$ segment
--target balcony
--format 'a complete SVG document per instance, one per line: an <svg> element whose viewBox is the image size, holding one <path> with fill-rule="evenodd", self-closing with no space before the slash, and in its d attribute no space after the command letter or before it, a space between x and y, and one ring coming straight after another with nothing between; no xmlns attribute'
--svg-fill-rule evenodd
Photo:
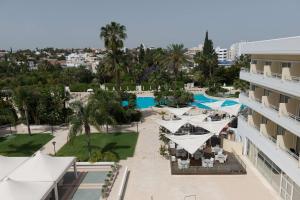
<svg viewBox="0 0 300 200"><path fill-rule="evenodd" d="M299 137L300 137L300 121L296 120L297 118L295 115L295 119L292 119L290 115L286 114L287 113L285 104L280 104L278 109L275 105L271 104L267 105L265 99L267 97L262 96L263 102L259 99L253 97L253 91L249 91L249 96L245 93L241 93L239 97L241 103L245 105L269 119L281 126L292 133L293 133Z"/></svg>
<svg viewBox="0 0 300 200"><path fill-rule="evenodd" d="M291 76L287 77L282 77L282 75L277 73L273 73L267 74L259 70L254 70L242 69L240 72L240 79L259 85L276 90L289 95L300 97L300 77L295 77Z"/></svg>
<svg viewBox="0 0 300 200"><path fill-rule="evenodd" d="M276 144L274 140L271 140L260 132L258 129L250 125L249 122L245 121L242 117L238 117L238 132L242 132L245 137L247 138L254 144L264 153L279 167L292 178L300 183L300 164L299 157L295 157L295 156L290 154L290 152L279 147L279 143L282 138L278 137L277 136L276 142Z"/></svg>

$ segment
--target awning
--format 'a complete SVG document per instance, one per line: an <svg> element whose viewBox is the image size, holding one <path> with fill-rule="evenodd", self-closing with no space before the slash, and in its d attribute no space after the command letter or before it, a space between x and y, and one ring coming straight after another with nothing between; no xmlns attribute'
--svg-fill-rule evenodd
<svg viewBox="0 0 300 200"><path fill-rule="evenodd" d="M179 117L186 113L191 109L193 108L191 107L178 108L166 107L167 110L171 113Z"/></svg>
<svg viewBox="0 0 300 200"><path fill-rule="evenodd" d="M171 135L165 134L165 136L178 145L179 145L184 149L191 154L194 154L207 140L211 138L214 134L210 133L206 134L200 135L181 135L177 136L175 135Z"/></svg>
<svg viewBox="0 0 300 200"><path fill-rule="evenodd" d="M75 157L54 157L47 155L43 154L39 151L32 157L31 157L27 160L20 166L13 171L8 177L14 180L23 181L51 181L55 182L59 180L75 161Z"/></svg>
<svg viewBox="0 0 300 200"><path fill-rule="evenodd" d="M228 106L226 106L219 108L219 110L227 113L232 116L237 116L239 111L240 111L241 107L241 103L240 105L239 103L234 105Z"/></svg>
<svg viewBox="0 0 300 200"><path fill-rule="evenodd" d="M200 122L203 122L205 118L206 119L209 115L207 114L200 114L198 115L188 116L184 116L184 115L180 117L182 119L188 121L186 122L194 126L198 126Z"/></svg>
<svg viewBox="0 0 300 200"><path fill-rule="evenodd" d="M214 110L218 110L220 107L221 109L221 107L224 102L224 100L220 100L222 101L211 102L205 103L201 103L204 105Z"/></svg>
<svg viewBox="0 0 300 200"><path fill-rule="evenodd" d="M18 181L8 178L3 179L5 180L0 181L0 191L1 199L8 200L41 200L46 198L51 191L54 186L54 182L36 182ZM35 169L33 168L32 170L34 174Z"/></svg>
<svg viewBox="0 0 300 200"><path fill-rule="evenodd" d="M211 133L218 135L219 135L219 134L222 130L224 128L229 124L232 119L223 119L225 120L215 121L211 121L199 122L197 126L201 127L201 128L205 129Z"/></svg>
<svg viewBox="0 0 300 200"><path fill-rule="evenodd" d="M180 128L186 124L188 123L186 122L188 121L180 119L182 120L156 120L157 123L161 126L167 129L172 133L176 133Z"/></svg>
<svg viewBox="0 0 300 200"><path fill-rule="evenodd" d="M0 156L0 180L7 176L12 172L25 161L29 158L27 157L10 157Z"/></svg>

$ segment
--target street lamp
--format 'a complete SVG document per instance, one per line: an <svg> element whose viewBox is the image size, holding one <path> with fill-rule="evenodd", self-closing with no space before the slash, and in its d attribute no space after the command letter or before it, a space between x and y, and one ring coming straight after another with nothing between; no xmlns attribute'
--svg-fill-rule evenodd
<svg viewBox="0 0 300 200"><path fill-rule="evenodd" d="M55 146L56 142L54 141L52 142L54 150L54 155L56 155L56 151Z"/></svg>

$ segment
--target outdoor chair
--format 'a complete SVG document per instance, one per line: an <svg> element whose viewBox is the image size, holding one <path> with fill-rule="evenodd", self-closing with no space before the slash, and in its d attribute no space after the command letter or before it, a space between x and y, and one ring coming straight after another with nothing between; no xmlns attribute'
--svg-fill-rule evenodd
<svg viewBox="0 0 300 200"><path fill-rule="evenodd" d="M178 163L178 167L179 169L183 169L183 167L181 163L181 159L178 159L177 162Z"/></svg>
<svg viewBox="0 0 300 200"><path fill-rule="evenodd" d="M171 156L171 161L174 162L176 161L176 157L175 156Z"/></svg>

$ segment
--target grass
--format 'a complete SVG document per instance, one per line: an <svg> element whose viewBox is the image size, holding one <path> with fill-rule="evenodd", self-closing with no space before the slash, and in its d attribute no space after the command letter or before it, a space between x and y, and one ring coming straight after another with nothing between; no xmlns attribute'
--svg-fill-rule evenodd
<svg viewBox="0 0 300 200"><path fill-rule="evenodd" d="M117 156L118 160L133 156L135 148L137 142L138 134L134 132L128 133L112 133L108 134L104 133L93 133L91 136L91 151L94 152L100 151L101 153L110 152L114 153ZM88 161L87 136L83 135L78 135L80 136L76 136L72 142L69 142L62 147L57 154L57 156L73 156L77 157L81 161Z"/></svg>
<svg viewBox="0 0 300 200"><path fill-rule="evenodd" d="M32 136L31 136L27 134L16 134L9 136L0 138L0 155L9 156L30 156L36 152L38 150L45 144L53 138L53 136L49 134L32 134Z"/></svg>

